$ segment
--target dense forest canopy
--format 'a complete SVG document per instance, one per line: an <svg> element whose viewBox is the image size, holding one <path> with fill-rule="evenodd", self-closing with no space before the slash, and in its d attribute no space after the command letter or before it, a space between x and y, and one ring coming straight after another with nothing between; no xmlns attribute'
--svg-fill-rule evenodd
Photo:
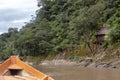
<svg viewBox="0 0 120 80"><path fill-rule="evenodd" d="M36 17L25 25L19 32L16 28L9 28L8 33L4 33L0 35L0 55L4 57L2 58L6 58L6 57L14 54L22 56L45 56L59 54L57 53L65 51L69 51L71 52L79 47L84 47L88 46L90 49L91 44L94 40L96 31L102 27L103 25L107 25L109 29L109 31L107 39L107 43L111 44L115 43L119 44L120 42L120 0L41 0L37 2L40 9L36 11Z"/></svg>

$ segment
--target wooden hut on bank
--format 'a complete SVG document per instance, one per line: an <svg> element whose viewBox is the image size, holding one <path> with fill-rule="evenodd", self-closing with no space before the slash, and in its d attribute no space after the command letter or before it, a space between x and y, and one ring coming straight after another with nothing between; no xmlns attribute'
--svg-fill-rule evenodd
<svg viewBox="0 0 120 80"><path fill-rule="evenodd" d="M108 33L108 28L104 26L105 27L101 27L98 31L95 36L96 36L96 39L94 43L96 44L100 44L106 40L106 36Z"/></svg>

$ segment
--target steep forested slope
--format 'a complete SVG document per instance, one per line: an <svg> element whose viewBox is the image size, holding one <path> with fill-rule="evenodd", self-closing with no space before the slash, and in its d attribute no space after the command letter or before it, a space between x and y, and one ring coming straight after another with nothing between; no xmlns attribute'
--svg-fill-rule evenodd
<svg viewBox="0 0 120 80"><path fill-rule="evenodd" d="M67 51L71 53L72 53L73 50L78 49L78 47L84 47L88 46L90 48L91 44L95 38L95 33L99 28L105 24L106 26L107 24L110 29L110 31L108 35L108 41L112 43L119 43L120 39L120 1L118 0L42 0L38 2L38 6L42 6L43 7L36 11L36 17L28 23L19 31L18 32L16 28L10 28L8 32L9 33L3 33L0 37L0 46L1 56L3 52L4 55L18 54L22 56L42 56L53 55L60 52Z"/></svg>

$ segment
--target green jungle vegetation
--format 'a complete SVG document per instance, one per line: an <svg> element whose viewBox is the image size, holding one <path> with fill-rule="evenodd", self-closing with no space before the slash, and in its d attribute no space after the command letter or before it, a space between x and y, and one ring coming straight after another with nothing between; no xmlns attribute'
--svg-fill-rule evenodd
<svg viewBox="0 0 120 80"><path fill-rule="evenodd" d="M107 35L106 41L102 43L99 47L106 48L108 48L109 45L112 46L117 44L118 46L120 43L120 0L42 0L38 1L38 6L41 8L36 11L36 17L33 17L32 20L27 23L26 24L23 28L19 30L15 27L11 27L9 28L7 33L4 33L0 35L0 59L3 60L7 58L11 55L17 55L27 57L25 56L40 57L51 59L51 57L53 57L58 54L65 53L67 53L64 55L71 56L69 55L83 56L91 54L95 54L96 50L96 49L93 48L95 39L95 35L98 30L99 29L104 25L108 27L109 28L109 32Z"/></svg>

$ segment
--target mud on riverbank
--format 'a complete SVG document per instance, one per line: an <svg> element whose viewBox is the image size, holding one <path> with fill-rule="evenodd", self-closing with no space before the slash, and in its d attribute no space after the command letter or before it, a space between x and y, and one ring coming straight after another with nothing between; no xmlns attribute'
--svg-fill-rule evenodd
<svg viewBox="0 0 120 80"><path fill-rule="evenodd" d="M72 56L68 58L64 58L65 56L61 58L61 57L54 58L53 60L46 60L40 61L38 60L37 64L42 65L77 65L82 67L86 67L99 68L116 68L116 69L120 68L120 54L119 56L120 52L120 47L116 48L117 49L113 48L110 48L106 50L102 49L98 50L95 55L83 56L85 57ZM34 62L30 63L28 64L33 64ZM56 55L59 56L61 55Z"/></svg>
<svg viewBox="0 0 120 80"><path fill-rule="evenodd" d="M82 58L80 62L72 62L68 60L60 59L62 60L54 60L48 61L46 60L41 62L39 65L47 65L45 66L50 65L75 65L83 67L87 67L96 68L114 68L119 69L120 67L120 60L116 59L117 60L103 61L98 61L96 62L94 61L90 58L84 58L83 60Z"/></svg>
<svg viewBox="0 0 120 80"><path fill-rule="evenodd" d="M57 59L49 61L47 60L41 62L40 65L77 65L82 67L86 67L99 68L116 68L116 69L120 68L120 59L118 57L114 57L109 59L106 59L107 54L103 53L102 54L98 54L90 57L80 57L78 61L72 61L68 59L69 60L63 59Z"/></svg>

